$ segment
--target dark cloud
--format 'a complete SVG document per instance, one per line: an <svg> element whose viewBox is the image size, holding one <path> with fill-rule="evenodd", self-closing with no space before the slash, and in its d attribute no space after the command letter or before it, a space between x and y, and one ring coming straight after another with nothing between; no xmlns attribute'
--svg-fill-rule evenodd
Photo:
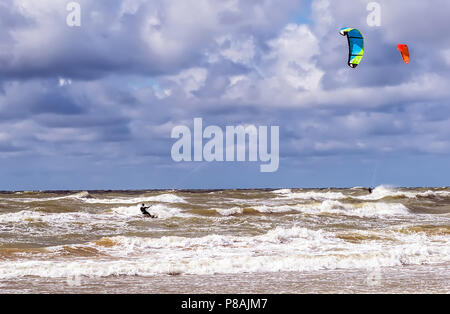
<svg viewBox="0 0 450 314"><path fill-rule="evenodd" d="M170 157L172 127L179 125L192 126L194 117L202 117L205 125L217 125L223 128L228 125L247 124L280 126L280 174L275 176L273 185L292 185L301 173L308 176L300 182L320 185L319 178L337 183L344 174L349 175L342 184L362 179L357 175L343 171L362 172L378 158L401 166L405 156L437 160L439 165L446 165L440 158L450 153L448 138L450 130L449 92L450 41L446 35L449 24L445 14L450 8L447 1L439 0L433 5L416 0L407 2L382 1L382 27L370 28L365 21L368 13L365 0L263 1L142 1L138 0L82 1L82 28L71 28L65 25L66 10L63 2L45 1L25 1L20 9L15 1L4 0L0 8L0 158L17 168L17 162L35 161L32 165L49 172L56 171L52 166L68 167L88 176L91 167L98 169L97 177L114 180L137 186L147 183L144 172L152 173L152 184L169 183L199 165L174 164ZM347 40L337 32L343 26L359 27L366 39L366 53L360 66L354 70L347 66ZM232 181L232 174L251 173L251 180L269 186L268 180L240 165L208 165L204 166L206 184L217 185L222 176ZM404 65L395 45L401 42L410 45L412 56L411 65ZM309 3L312 7L308 25L294 23ZM324 174L324 168L334 175ZM17 160L8 159L12 153Z"/></svg>
<svg viewBox="0 0 450 314"><path fill-rule="evenodd" d="M280 1L276 4L271 2L261 1L232 3L228 1L219 2L213 1L186 1L178 3L169 3L165 1L132 1L124 0L103 2L79 1L82 9L82 26L72 28L65 25L65 18L68 13L63 3L48 3L44 1L32 4L26 2L20 10L17 4L11 1L0 12L3 22L4 36L0 36L0 46L7 48L0 56L0 75L14 79L63 76L75 79L96 79L112 73L154 75L175 73L181 68L189 67L203 59L202 47L207 47L215 37L232 32L261 33L259 34L275 33L277 28L282 27L285 18L293 13L288 10L298 7L299 1ZM233 23L227 26L222 23L226 15L233 16Z"/></svg>

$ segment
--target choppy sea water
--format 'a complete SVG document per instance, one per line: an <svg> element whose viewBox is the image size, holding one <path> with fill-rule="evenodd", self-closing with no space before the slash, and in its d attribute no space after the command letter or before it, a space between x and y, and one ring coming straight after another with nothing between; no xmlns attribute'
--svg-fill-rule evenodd
<svg viewBox="0 0 450 314"><path fill-rule="evenodd" d="M262 293L417 292L450 293L450 188L393 188L380 186L371 193L362 188L306 190L302 189L260 190L179 191L0 192L0 291L4 293L51 293L55 292L86 293ZM159 215L157 219L144 218L138 207L143 202L151 206L150 212Z"/></svg>

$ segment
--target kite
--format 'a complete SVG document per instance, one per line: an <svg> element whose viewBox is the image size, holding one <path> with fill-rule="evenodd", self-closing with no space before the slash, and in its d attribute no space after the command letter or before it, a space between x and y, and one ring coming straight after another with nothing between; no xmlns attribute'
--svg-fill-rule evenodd
<svg viewBox="0 0 450 314"><path fill-rule="evenodd" d="M409 65L410 59L409 49L407 45L402 44L398 44L397 47L401 54L404 62Z"/></svg>
<svg viewBox="0 0 450 314"><path fill-rule="evenodd" d="M348 65L353 68L356 68L360 63L364 55L364 38L359 30L352 28L343 28L340 30L340 34L348 37L349 52Z"/></svg>

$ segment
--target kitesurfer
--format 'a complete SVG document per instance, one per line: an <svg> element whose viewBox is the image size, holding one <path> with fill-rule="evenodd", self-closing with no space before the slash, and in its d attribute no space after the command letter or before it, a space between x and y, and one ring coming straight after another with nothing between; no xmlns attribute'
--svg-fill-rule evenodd
<svg viewBox="0 0 450 314"><path fill-rule="evenodd" d="M154 215L151 214L146 210L150 208L150 206L145 206L145 204L143 203L140 209L143 215L145 215L147 217L154 218L158 218Z"/></svg>

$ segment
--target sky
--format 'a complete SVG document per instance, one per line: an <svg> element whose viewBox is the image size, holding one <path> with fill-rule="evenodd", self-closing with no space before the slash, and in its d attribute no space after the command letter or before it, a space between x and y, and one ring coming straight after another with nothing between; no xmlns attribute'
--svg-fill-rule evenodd
<svg viewBox="0 0 450 314"><path fill-rule="evenodd" d="M140 0L76 1L81 7L81 26L70 27L66 21L69 13L66 0L0 0L0 190L177 189L318 187L391 186L449 186L450 168L450 38L448 34L450 2L446 0L420 1L380 0L380 26L368 26L368 0ZM202 118L204 125L228 126L247 125L280 127L280 162L278 172L261 173L259 162L173 162L171 130L178 125L193 126L194 118ZM365 36L365 56L355 70L347 66L348 41L338 33L341 27L357 27ZM404 64L396 47L400 43L409 45L411 52L411 64Z"/></svg>

